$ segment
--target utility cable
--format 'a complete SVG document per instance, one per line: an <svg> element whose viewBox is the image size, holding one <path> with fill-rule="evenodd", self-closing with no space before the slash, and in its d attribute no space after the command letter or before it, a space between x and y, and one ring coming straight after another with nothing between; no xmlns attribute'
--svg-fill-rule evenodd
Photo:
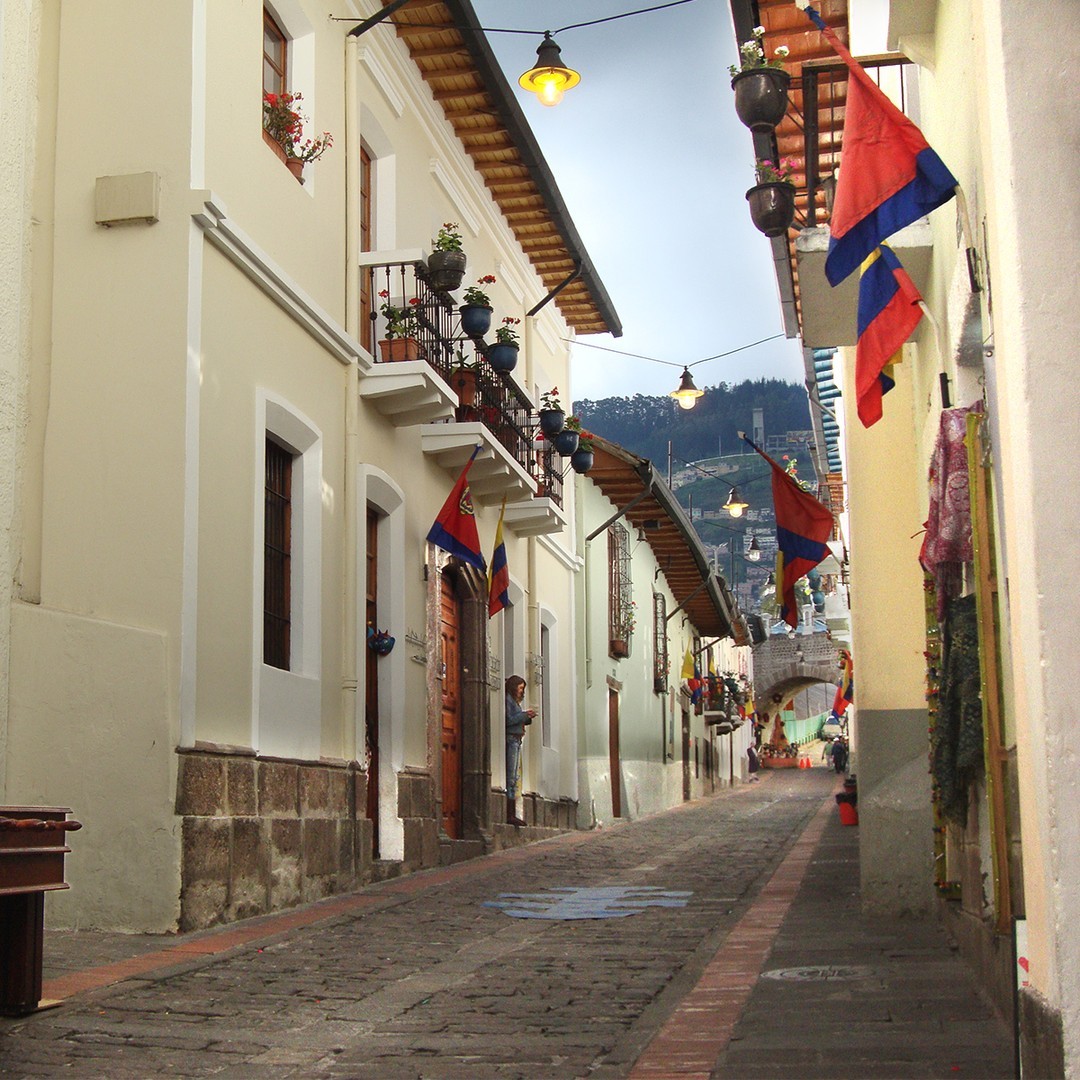
<svg viewBox="0 0 1080 1080"><path fill-rule="evenodd" d="M561 34L565 31L597 25L629 17L658 11L693 2L695 0L670 0L670 2L569 25L553 31L495 27L473 27L452 22L446 23L409 22L401 25L425 29L442 30L452 29L462 31L478 29L487 34L515 34L542 37L546 35L552 36ZM356 22L355 16L347 17L331 16L331 21ZM399 25L391 17L385 20L392 25Z"/></svg>
<svg viewBox="0 0 1080 1080"><path fill-rule="evenodd" d="M663 360L658 358L628 352L594 344L576 339L564 338L563 340L572 344L584 347L612 353L623 356L640 359L669 366L680 368L697 366L699 364L729 356L756 346L786 336L782 333L773 335L712 356L706 357L687 364Z"/></svg>

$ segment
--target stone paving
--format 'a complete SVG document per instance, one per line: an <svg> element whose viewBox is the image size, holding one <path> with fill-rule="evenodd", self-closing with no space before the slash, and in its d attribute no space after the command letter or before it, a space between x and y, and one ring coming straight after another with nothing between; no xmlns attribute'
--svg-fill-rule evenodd
<svg viewBox="0 0 1080 1080"><path fill-rule="evenodd" d="M713 1077L1009 1076L1009 1035L984 1005L938 928L893 924L867 930L857 914L856 829L841 829L830 801L837 777L817 768L785 771L650 818L588 833L575 833L474 861L387 882L308 908L180 939L48 934L45 994L78 991L58 1008L0 1023L0 1074L7 1076L413 1078L558 1078L648 1076ZM626 918L559 920L513 917L488 904L505 895L616 886L690 894L684 906L648 906ZM868 966L860 982L801 982L758 977L761 971L816 963Z"/></svg>

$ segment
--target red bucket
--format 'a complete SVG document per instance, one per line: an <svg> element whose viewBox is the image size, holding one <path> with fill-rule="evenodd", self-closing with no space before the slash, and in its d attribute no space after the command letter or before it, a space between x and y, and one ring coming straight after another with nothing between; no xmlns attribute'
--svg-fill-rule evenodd
<svg viewBox="0 0 1080 1080"><path fill-rule="evenodd" d="M841 824L845 826L854 826L858 825L858 812L856 806L848 802L838 802L838 807Z"/></svg>

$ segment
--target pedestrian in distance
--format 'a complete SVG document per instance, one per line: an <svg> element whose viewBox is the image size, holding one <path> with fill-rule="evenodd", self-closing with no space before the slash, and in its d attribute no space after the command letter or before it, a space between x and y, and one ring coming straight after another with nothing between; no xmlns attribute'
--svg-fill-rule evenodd
<svg viewBox="0 0 1080 1080"><path fill-rule="evenodd" d="M517 815L516 803L518 775L521 757L521 748L526 726L530 725L536 714L535 710L522 708L526 684L525 678L513 674L505 682L506 697L505 704L507 822L519 828L527 823Z"/></svg>
<svg viewBox="0 0 1080 1080"><path fill-rule="evenodd" d="M842 736L834 740L832 747L832 757L834 770L837 774L841 774L845 772L848 761L848 747Z"/></svg>
<svg viewBox="0 0 1080 1080"><path fill-rule="evenodd" d="M761 779L757 774L759 767L759 759L755 747L752 745L747 747L747 752L749 763L750 782L757 782Z"/></svg>

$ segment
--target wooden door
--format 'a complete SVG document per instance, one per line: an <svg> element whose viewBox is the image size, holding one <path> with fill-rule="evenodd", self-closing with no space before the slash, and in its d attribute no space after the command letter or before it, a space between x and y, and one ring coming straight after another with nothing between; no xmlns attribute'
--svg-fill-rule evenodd
<svg viewBox="0 0 1080 1080"><path fill-rule="evenodd" d="M621 773L620 750L619 717L619 695L615 690L609 689L608 699L609 741L609 763L611 779L612 807L612 817L617 818L622 817L621 806Z"/></svg>
<svg viewBox="0 0 1080 1080"><path fill-rule="evenodd" d="M379 725L378 656L372 649L365 648L366 685L365 710L365 724L368 758L366 815L372 823L372 858L379 858L379 791L378 787L379 767ZM366 626L377 633L379 629L377 588L378 572L378 526L379 518L376 512L370 509L367 513L366 546L367 553L366 576Z"/></svg>
<svg viewBox="0 0 1080 1080"><path fill-rule="evenodd" d="M452 582L444 574L441 579L441 674L442 678L441 701L442 819L444 832L451 838L460 839L462 835L462 725L461 702L460 629L460 610Z"/></svg>

